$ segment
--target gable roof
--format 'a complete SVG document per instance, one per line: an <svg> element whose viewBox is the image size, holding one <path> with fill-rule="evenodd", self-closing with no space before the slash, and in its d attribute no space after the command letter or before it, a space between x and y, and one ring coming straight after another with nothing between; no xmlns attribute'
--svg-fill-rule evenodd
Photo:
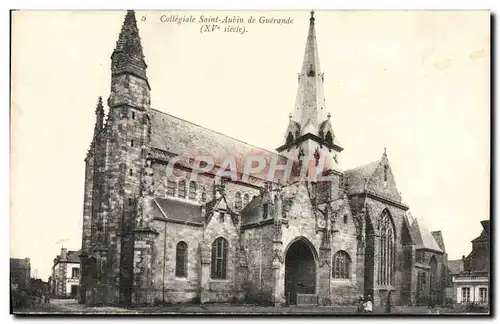
<svg viewBox="0 0 500 324"><path fill-rule="evenodd" d="M265 179L267 174L271 159L276 159L281 164L285 164L287 159L282 155L263 149L225 135L160 111L151 108L150 112L151 124L151 146L155 148L182 156L192 157L197 156L210 156L214 158L215 165L221 166L222 163L227 156L234 156L236 161L237 172L243 172L245 161L248 156L263 156L266 161L266 168L259 174L252 174L258 178ZM278 176L279 171L275 172Z"/></svg>
<svg viewBox="0 0 500 324"><path fill-rule="evenodd" d="M415 241L416 249L427 249L432 250L438 252L444 252L439 246L430 232L425 225L422 219L418 220L415 218L411 226L411 230Z"/></svg>
<svg viewBox="0 0 500 324"><path fill-rule="evenodd" d="M194 205L189 203L173 199L155 197L153 202L154 208L154 216L162 218L165 218L173 220L184 221L196 223L203 223L203 218L201 214L201 206Z"/></svg>
<svg viewBox="0 0 500 324"><path fill-rule="evenodd" d="M365 179L369 180L381 162L381 160L376 160L378 161L373 162L363 165L357 167L353 169L347 170L343 173L347 176L348 190L349 194L354 193L363 192L365 185Z"/></svg>

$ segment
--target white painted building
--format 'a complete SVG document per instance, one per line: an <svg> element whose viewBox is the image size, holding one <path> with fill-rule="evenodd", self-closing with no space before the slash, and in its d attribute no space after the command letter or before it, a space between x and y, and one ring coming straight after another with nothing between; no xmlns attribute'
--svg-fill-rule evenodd
<svg viewBox="0 0 500 324"><path fill-rule="evenodd" d="M64 298L77 297L79 289L80 265L80 259L79 257L80 251L69 251L63 247L61 250L61 254L54 259L54 264L52 268L51 285L51 295L56 298Z"/></svg>

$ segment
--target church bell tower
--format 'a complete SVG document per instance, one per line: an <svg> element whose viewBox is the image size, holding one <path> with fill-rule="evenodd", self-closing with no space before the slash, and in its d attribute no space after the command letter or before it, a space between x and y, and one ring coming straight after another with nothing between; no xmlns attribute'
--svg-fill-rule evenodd
<svg viewBox="0 0 500 324"><path fill-rule="evenodd" d="M289 122L284 139L284 144L276 150L291 159L302 167L307 158L315 167L316 173L341 173L340 156L343 149L339 144L333 130L331 123L331 115L327 112L324 94L324 74L321 70L316 36L314 10L311 13L302 68L298 76L298 87L295 105L289 117Z"/></svg>

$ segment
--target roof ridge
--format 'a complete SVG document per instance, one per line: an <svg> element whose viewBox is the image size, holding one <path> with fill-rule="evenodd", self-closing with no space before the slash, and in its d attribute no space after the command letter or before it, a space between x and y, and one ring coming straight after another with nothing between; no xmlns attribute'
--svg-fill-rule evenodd
<svg viewBox="0 0 500 324"><path fill-rule="evenodd" d="M366 167L372 164L379 163L380 163L382 159L380 159L375 161L374 161L360 165L359 165L356 167L349 169L345 170L344 172L352 171L361 169Z"/></svg>
<svg viewBox="0 0 500 324"><path fill-rule="evenodd" d="M274 154L280 157L286 158L285 156L280 154L280 153L273 151L245 142L241 140L228 135L212 129L192 122L187 120L159 110L154 108L150 109L160 113L177 119L195 126L205 129L223 136L239 142L253 147L262 151L266 151L266 152Z"/></svg>

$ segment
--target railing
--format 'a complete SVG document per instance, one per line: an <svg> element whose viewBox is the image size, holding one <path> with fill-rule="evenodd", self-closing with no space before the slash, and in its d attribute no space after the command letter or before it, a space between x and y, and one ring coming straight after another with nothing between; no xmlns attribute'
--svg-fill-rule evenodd
<svg viewBox="0 0 500 324"><path fill-rule="evenodd" d="M453 277L453 282L457 282L474 281L488 281L488 277L482 276L456 276L458 277Z"/></svg>
<svg viewBox="0 0 500 324"><path fill-rule="evenodd" d="M297 294L297 306L317 306L318 304L318 295L314 294Z"/></svg>

